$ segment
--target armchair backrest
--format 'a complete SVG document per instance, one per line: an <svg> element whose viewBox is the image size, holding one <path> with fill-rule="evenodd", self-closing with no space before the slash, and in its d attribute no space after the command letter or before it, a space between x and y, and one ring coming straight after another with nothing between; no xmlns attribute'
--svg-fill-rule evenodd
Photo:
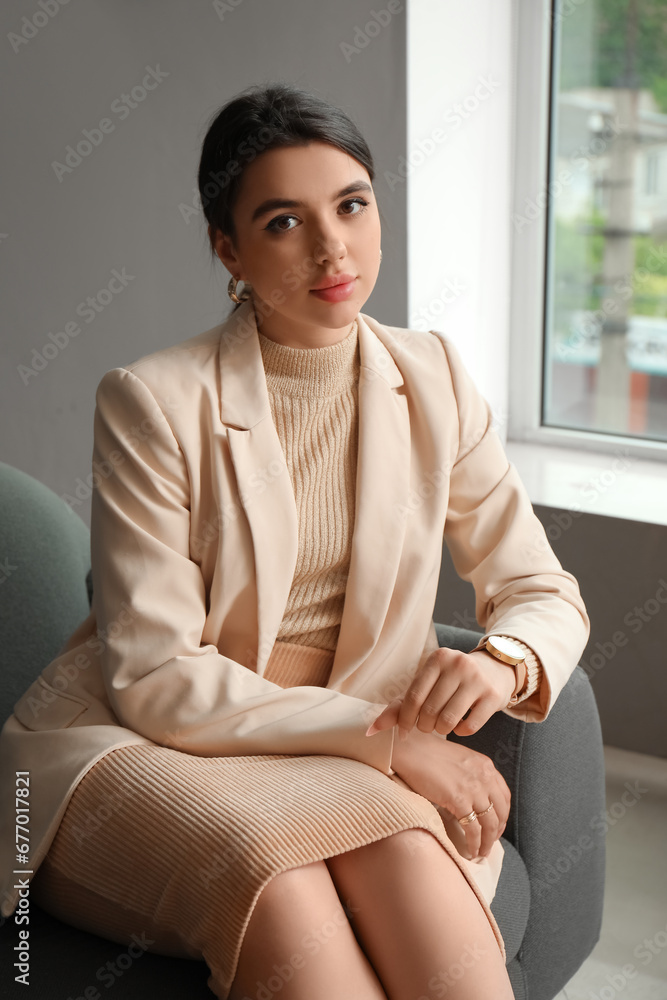
<svg viewBox="0 0 667 1000"><path fill-rule="evenodd" d="M0 462L0 727L12 712L13 704L55 655L80 622L88 616L90 607L87 577L90 567L90 532L84 522L58 494L28 474L6 463Z"/></svg>

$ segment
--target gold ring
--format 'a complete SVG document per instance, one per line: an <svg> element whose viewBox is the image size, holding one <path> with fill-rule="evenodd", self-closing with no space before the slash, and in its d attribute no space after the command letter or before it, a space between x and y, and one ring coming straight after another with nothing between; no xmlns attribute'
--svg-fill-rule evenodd
<svg viewBox="0 0 667 1000"><path fill-rule="evenodd" d="M484 815L494 808L494 804L490 799L490 803L489 805L483 812L475 814L479 817Z"/></svg>
<svg viewBox="0 0 667 1000"><path fill-rule="evenodd" d="M477 817L477 813L473 810L468 814L457 821L462 825L467 825L475 821Z"/></svg>

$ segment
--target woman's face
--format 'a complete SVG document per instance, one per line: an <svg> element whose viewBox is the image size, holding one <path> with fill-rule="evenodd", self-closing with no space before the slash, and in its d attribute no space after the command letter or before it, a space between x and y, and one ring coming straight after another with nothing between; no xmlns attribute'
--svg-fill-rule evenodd
<svg viewBox="0 0 667 1000"><path fill-rule="evenodd" d="M245 168L233 216L237 234L236 244L218 232L215 243L218 255L232 275L251 283L259 329L269 338L292 347L329 346L349 334L353 321L372 292L379 271L381 231L380 219L368 171L355 159L328 143L312 142L305 146L277 148L264 152ZM351 288L325 298L312 291L327 277L341 274L352 276Z"/></svg>

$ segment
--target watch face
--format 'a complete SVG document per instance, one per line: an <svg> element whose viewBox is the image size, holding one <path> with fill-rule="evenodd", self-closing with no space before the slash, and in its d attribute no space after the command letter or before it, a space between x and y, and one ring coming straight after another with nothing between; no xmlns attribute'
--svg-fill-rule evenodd
<svg viewBox="0 0 667 1000"><path fill-rule="evenodd" d="M492 636L487 640L493 647L493 648L503 655L509 657L518 662L520 662L525 659L525 652L520 645L511 639L504 636Z"/></svg>

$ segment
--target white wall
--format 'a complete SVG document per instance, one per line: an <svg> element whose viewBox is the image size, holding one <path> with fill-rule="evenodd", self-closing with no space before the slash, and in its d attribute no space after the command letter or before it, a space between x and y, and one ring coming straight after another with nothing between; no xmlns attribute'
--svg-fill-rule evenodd
<svg viewBox="0 0 667 1000"><path fill-rule="evenodd" d="M510 235L511 106L513 85L512 16L510 0L469 0L465 5L437 0L412 0L408 7L408 128L407 151L401 165L407 180L409 258L408 309L409 324L421 329L437 328L451 337L480 390L488 398L501 433L506 438Z"/></svg>
<svg viewBox="0 0 667 1000"><path fill-rule="evenodd" d="M95 387L106 370L211 328L232 310L226 291L228 272L210 265L202 214L189 217L178 206L192 205L200 147L209 117L237 92L254 83L290 82L336 103L356 120L370 144L379 172L377 195L383 218L383 262L378 283L363 311L398 326L406 323L405 189L389 193L380 176L386 165L395 163L405 147L405 6L393 0L390 14L384 0L374 9L386 14L365 31L370 9L352 0L324 6L301 0L235 0L229 3L102 0L47 0L50 17L36 1L5 0L0 11L1 83L6 99L2 118L4 202L0 211L0 246L3 288L0 307L2 428L0 458L38 478L61 495L81 494L75 510L88 525ZM82 162L58 176L53 165L106 117L110 123ZM89 297L104 299L114 270L132 276L89 323L76 309ZM123 111L116 101L141 83L149 66L165 75L135 108ZM79 333L68 337L67 324L78 324ZM18 368L44 367L30 376Z"/></svg>

